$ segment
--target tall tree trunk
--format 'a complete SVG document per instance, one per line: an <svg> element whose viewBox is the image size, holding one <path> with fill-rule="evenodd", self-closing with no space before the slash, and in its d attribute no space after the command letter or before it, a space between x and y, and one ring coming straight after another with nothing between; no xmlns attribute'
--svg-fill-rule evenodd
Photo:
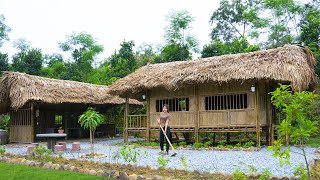
<svg viewBox="0 0 320 180"><path fill-rule="evenodd" d="M90 127L90 144L91 156L93 157L94 154L93 147L92 132L92 127Z"/></svg>

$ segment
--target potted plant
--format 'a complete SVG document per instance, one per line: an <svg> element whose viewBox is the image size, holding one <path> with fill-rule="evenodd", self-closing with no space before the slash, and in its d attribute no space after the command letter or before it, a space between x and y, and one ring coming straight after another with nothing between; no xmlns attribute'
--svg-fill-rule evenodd
<svg viewBox="0 0 320 180"><path fill-rule="evenodd" d="M59 127L58 132L59 134L63 134L64 132L65 131L61 128L63 127Z"/></svg>

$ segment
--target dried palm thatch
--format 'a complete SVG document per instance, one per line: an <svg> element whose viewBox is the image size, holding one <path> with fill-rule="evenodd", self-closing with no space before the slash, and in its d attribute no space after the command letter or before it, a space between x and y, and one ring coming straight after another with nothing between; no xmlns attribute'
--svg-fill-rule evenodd
<svg viewBox="0 0 320 180"><path fill-rule="evenodd" d="M10 104L11 108L16 110L22 107L27 103L32 101L36 102L52 104L68 103L87 104L91 104L95 105L100 104L120 104L125 103L125 100L117 96L113 96L107 93L109 89L107 86L97 85L65 80L60 80L41 77L30 75L24 73L12 72L4 72L3 76L0 79L0 104ZM130 100L129 103L137 105L142 105L139 101L134 100Z"/></svg>
<svg viewBox="0 0 320 180"><path fill-rule="evenodd" d="M135 95L154 88L164 88L171 91L190 85L206 83L219 84L227 82L242 82L250 80L256 81L263 80L274 80L278 82L282 82L291 83L293 90L298 91L306 89L311 85L317 82L317 77L314 70L316 63L315 59L311 51L306 48L294 45L289 45L279 48L248 53L226 55L206 58L188 61L182 61L158 64L150 64L138 69L133 73L115 82L110 88L110 93L122 96L135 97Z"/></svg>

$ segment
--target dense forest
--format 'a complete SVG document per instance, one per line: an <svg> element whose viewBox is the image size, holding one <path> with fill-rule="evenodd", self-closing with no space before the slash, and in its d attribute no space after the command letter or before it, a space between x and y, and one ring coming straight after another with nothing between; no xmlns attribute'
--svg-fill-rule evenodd
<svg viewBox="0 0 320 180"><path fill-rule="evenodd" d="M318 61L320 61L320 1L316 0L303 1L287 0L221 0L219 8L213 12L211 17L207 18L212 27L212 31L207 37L211 39L210 43L201 48L196 37L192 35L192 24L196 18L188 11L173 11L167 15L168 25L164 31L164 39L165 43L163 46L156 48L151 44L144 44L137 47L134 40L124 40L120 45L120 49L114 51L112 55L103 59L97 59L97 55L103 51L104 47L97 42L93 35L83 32L74 32L66 36L66 39L61 41L58 45L61 50L69 55L67 59L61 54L57 53L51 54L43 54L41 49L35 48L23 38L14 41L13 46L18 52L11 57L3 50L0 54L0 71L17 71L35 75L59 79L72 80L98 84L102 84L109 85L116 80L125 76L136 69L149 63L159 63L192 59L193 53L200 53L202 57L216 56L235 53L250 52L265 49L275 48L287 44L299 44L310 48L314 53ZM0 48L6 40L8 42L11 29L6 24L5 15L0 15ZM320 74L320 66L318 65L316 69L317 74Z"/></svg>

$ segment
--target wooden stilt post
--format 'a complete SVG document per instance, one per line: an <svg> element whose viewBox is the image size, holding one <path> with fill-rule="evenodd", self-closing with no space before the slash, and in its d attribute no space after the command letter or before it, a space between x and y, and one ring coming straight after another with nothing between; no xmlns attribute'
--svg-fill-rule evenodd
<svg viewBox="0 0 320 180"><path fill-rule="evenodd" d="M255 94L256 96L255 100L256 118L256 137L257 145L259 148L261 144L260 143L260 102L259 87L258 83L256 83L256 90Z"/></svg>
<svg viewBox="0 0 320 180"><path fill-rule="evenodd" d="M227 132L227 142L229 145L230 141L230 132Z"/></svg>
<svg viewBox="0 0 320 180"><path fill-rule="evenodd" d="M31 139L30 138L31 142L34 142L35 140L35 123L33 122L35 122L34 118L35 120L34 116L35 118L34 113L35 113L34 109L34 105L31 101L31 109L30 107L31 111L31 133L30 131L31 135L30 133Z"/></svg>
<svg viewBox="0 0 320 180"><path fill-rule="evenodd" d="M125 105L124 120L124 142L127 143L128 141L128 120L129 104L129 100L126 96L125 101Z"/></svg>
<svg viewBox="0 0 320 180"><path fill-rule="evenodd" d="M151 106L150 98L150 94L148 93L146 93L146 103L147 101L146 105L147 121L146 136L147 142L150 142L150 125L151 121L150 112L150 104Z"/></svg>
<svg viewBox="0 0 320 180"><path fill-rule="evenodd" d="M199 106L199 98L198 87L196 86L194 86L194 90L195 106L195 118L194 122L195 134L195 142L199 142L199 121L200 117Z"/></svg>
<svg viewBox="0 0 320 180"><path fill-rule="evenodd" d="M266 135L267 145L271 146L273 142L272 137L272 115L271 98L269 94L270 90L270 85L268 81L266 84L266 114L267 124Z"/></svg>

